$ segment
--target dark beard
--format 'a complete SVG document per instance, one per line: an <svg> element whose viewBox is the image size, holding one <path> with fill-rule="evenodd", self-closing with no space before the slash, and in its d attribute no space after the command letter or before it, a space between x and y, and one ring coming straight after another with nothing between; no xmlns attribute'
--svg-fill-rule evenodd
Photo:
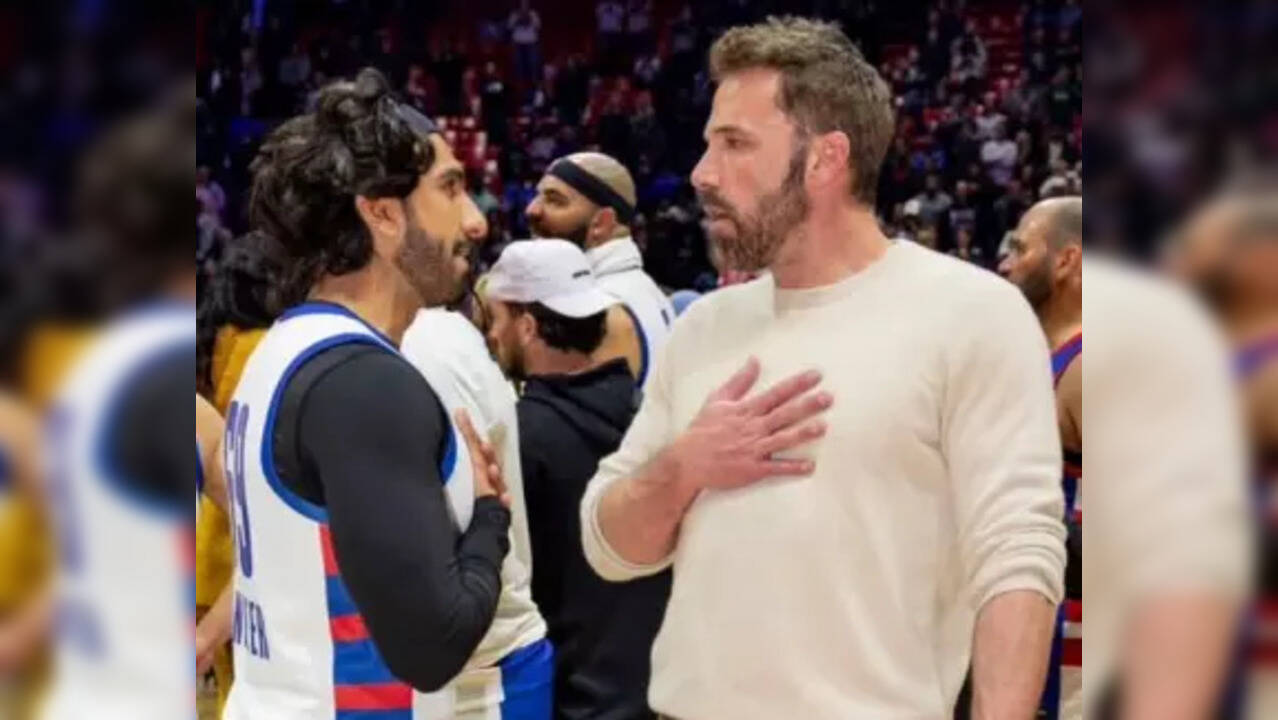
<svg viewBox="0 0 1278 720"><path fill-rule="evenodd" d="M395 264L419 296L423 307L437 307L455 302L461 294L464 286L453 274L452 257L445 252L443 242L434 239L417 223L412 211L408 210L408 225L404 241L395 257Z"/></svg>
<svg viewBox="0 0 1278 720"><path fill-rule="evenodd" d="M735 237L710 235L727 269L757 273L771 265L789 232L807 218L809 205L803 186L806 144L801 144L792 154L786 176L778 188L759 199L757 215L743 215L712 191L698 194L703 209L714 209L717 214L725 215L736 231Z"/></svg>
<svg viewBox="0 0 1278 720"><path fill-rule="evenodd" d="M583 224L567 233L560 233L558 234L547 231L540 223L533 221L529 221L529 227L532 233L535 238L546 239L556 238L566 240L572 243L580 248L585 249L589 225L588 223Z"/></svg>
<svg viewBox="0 0 1278 720"><path fill-rule="evenodd" d="M1033 309L1038 312L1053 296L1053 288L1050 270L1050 258L1045 257L1039 265L1028 273L1019 285L1020 289Z"/></svg>

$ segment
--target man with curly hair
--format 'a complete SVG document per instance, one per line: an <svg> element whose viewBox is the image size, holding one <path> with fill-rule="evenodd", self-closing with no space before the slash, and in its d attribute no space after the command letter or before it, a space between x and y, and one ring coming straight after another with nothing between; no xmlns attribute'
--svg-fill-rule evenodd
<svg viewBox="0 0 1278 720"><path fill-rule="evenodd" d="M250 357L226 413L224 452L236 553L232 634L236 675L224 716L228 720L343 718L549 717L550 648L544 639L504 655L478 652L498 606L511 517L495 453L475 432L464 410L451 419L440 396L396 348L418 310L455 299L466 274L469 239L485 234L484 221L466 191L462 167L429 120L393 97L382 74L366 68L352 81L338 81L321 90L315 112L290 119L268 136L254 162L249 219L279 263L284 294L296 303L281 314Z"/></svg>

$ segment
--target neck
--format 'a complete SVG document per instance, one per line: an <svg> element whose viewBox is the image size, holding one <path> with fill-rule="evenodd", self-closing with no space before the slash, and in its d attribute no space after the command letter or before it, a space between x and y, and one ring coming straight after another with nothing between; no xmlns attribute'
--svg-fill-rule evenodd
<svg viewBox="0 0 1278 720"><path fill-rule="evenodd" d="M863 269L882 256L890 245L890 241L882 232L872 212L863 208L841 205L824 212L813 208L806 220L790 233L770 269L777 286L786 289L801 289L833 284Z"/></svg>
<svg viewBox="0 0 1278 720"><path fill-rule="evenodd" d="M1037 313L1051 350L1055 350L1068 341L1082 329L1081 308L1081 298L1070 291L1058 292L1054 298L1039 309Z"/></svg>
<svg viewBox="0 0 1278 720"><path fill-rule="evenodd" d="M608 243L614 240L629 237L629 233L619 231L613 235L596 238L588 237L585 242L585 250L590 250Z"/></svg>
<svg viewBox="0 0 1278 720"><path fill-rule="evenodd" d="M530 376L543 375L574 375L587 371L593 367L593 362L590 355L574 351L564 351L549 347L542 343L538 343L535 347L529 348L525 358L527 371Z"/></svg>
<svg viewBox="0 0 1278 720"><path fill-rule="evenodd" d="M420 306L420 300L410 291L400 291L403 281L375 257L366 267L358 271L341 275L324 275L312 288L310 299L335 303L348 309L398 344Z"/></svg>

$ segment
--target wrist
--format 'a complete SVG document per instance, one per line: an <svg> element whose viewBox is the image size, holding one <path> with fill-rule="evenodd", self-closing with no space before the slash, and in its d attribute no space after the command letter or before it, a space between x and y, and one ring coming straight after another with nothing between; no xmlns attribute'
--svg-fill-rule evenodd
<svg viewBox="0 0 1278 720"><path fill-rule="evenodd" d="M681 511L691 504L700 490L695 474L688 471L688 467L684 460L677 440L665 450L657 455L652 471L647 474L649 478L669 500L673 508Z"/></svg>

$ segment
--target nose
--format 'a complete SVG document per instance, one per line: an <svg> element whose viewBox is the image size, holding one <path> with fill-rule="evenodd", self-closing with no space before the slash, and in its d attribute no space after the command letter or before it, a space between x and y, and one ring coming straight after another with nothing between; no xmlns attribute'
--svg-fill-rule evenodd
<svg viewBox="0 0 1278 720"><path fill-rule="evenodd" d="M529 219L540 219L542 212L542 205L539 194L533 198L528 204L525 209L525 216Z"/></svg>
<svg viewBox="0 0 1278 720"><path fill-rule="evenodd" d="M998 274L1005 278L1008 278L1011 268L1011 260L1010 256L1006 256L1001 259L997 267Z"/></svg>
<svg viewBox="0 0 1278 720"><path fill-rule="evenodd" d="M702 191L717 189L719 182L718 173L713 170L709 147L707 148L693 169L690 178L692 184L697 191Z"/></svg>
<svg viewBox="0 0 1278 720"><path fill-rule="evenodd" d="M478 241L488 236L488 226L486 218L479 210L470 196L466 194L463 204L462 230L467 240Z"/></svg>

